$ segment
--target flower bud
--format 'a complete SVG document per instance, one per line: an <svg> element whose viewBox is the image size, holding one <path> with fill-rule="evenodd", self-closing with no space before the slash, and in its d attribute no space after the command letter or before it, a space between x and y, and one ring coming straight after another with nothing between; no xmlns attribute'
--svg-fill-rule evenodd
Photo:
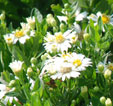
<svg viewBox="0 0 113 106"><path fill-rule="evenodd" d="M15 86L16 82L15 80L11 80L9 84L10 88L11 87Z"/></svg>
<svg viewBox="0 0 113 106"><path fill-rule="evenodd" d="M32 57L30 61L32 64L36 64L37 63L37 59L34 57Z"/></svg>
<svg viewBox="0 0 113 106"><path fill-rule="evenodd" d="M90 34L88 33L87 33L83 34L84 41L85 39L86 41L89 40L90 36Z"/></svg>
<svg viewBox="0 0 113 106"><path fill-rule="evenodd" d="M52 26L56 26L56 24L57 24L55 19L54 18L52 14L48 14L46 20L46 21L48 24L48 25Z"/></svg>
<svg viewBox="0 0 113 106"><path fill-rule="evenodd" d="M103 104L105 104L106 99L103 95L100 99L100 102Z"/></svg>
<svg viewBox="0 0 113 106"><path fill-rule="evenodd" d="M62 32L65 28L65 26L62 22L60 25L60 29Z"/></svg>
<svg viewBox="0 0 113 106"><path fill-rule="evenodd" d="M101 63L99 63L97 67L99 71L99 72L103 72L104 68L104 65Z"/></svg>
<svg viewBox="0 0 113 106"><path fill-rule="evenodd" d="M5 12L2 12L1 16L0 14L0 20L4 20L5 18Z"/></svg>
<svg viewBox="0 0 113 106"><path fill-rule="evenodd" d="M97 86L95 86L94 89L95 92L98 92L99 91L99 87Z"/></svg>
<svg viewBox="0 0 113 106"><path fill-rule="evenodd" d="M41 60L43 60L43 61L47 59L49 56L48 52L47 54L46 52L45 54L41 56Z"/></svg>
<svg viewBox="0 0 113 106"><path fill-rule="evenodd" d="M111 77L111 71L108 69L107 69L104 74L105 79L110 79Z"/></svg>
<svg viewBox="0 0 113 106"><path fill-rule="evenodd" d="M71 105L71 106L75 106L76 101L74 100L72 100Z"/></svg>
<svg viewBox="0 0 113 106"><path fill-rule="evenodd" d="M107 98L106 102L105 100L105 106L112 106L112 102L110 98Z"/></svg>
<svg viewBox="0 0 113 106"><path fill-rule="evenodd" d="M28 67L27 72L27 73L30 78L33 74L33 71L31 67Z"/></svg>
<svg viewBox="0 0 113 106"><path fill-rule="evenodd" d="M67 3L65 3L64 6L64 8L69 8L69 4Z"/></svg>
<svg viewBox="0 0 113 106"><path fill-rule="evenodd" d="M82 86L81 89L81 94L83 94L83 95L87 93L88 91L88 90L87 86Z"/></svg>
<svg viewBox="0 0 113 106"><path fill-rule="evenodd" d="M54 16L52 14L48 14L47 17L48 18L50 18Z"/></svg>

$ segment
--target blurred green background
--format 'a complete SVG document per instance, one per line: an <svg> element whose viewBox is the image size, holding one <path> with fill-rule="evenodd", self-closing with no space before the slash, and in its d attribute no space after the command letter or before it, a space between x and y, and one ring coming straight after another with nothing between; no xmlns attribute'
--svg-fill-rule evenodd
<svg viewBox="0 0 113 106"><path fill-rule="evenodd" d="M17 28L15 27L19 27L18 26L20 22L24 21L25 16L26 17L29 17L32 9L34 8L38 8L39 10L43 15L44 16L48 15L47 14L52 12L51 9L51 4L56 4L60 3L61 5L62 0L0 0L0 12L5 11L6 15L6 20L9 25L10 21L11 23L12 21L13 27Z"/></svg>

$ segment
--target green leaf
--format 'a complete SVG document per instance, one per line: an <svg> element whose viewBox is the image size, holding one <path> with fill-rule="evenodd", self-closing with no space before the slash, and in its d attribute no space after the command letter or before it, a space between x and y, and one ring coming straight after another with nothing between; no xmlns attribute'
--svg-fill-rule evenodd
<svg viewBox="0 0 113 106"><path fill-rule="evenodd" d="M3 77L3 80L7 81L5 82L10 82L10 73L7 71L3 71L1 76Z"/></svg>
<svg viewBox="0 0 113 106"><path fill-rule="evenodd" d="M12 56L13 54L14 56L14 58L18 60L26 62L24 63L29 66L30 64L30 63L28 59L24 54L19 48L18 46L13 46Z"/></svg>
<svg viewBox="0 0 113 106"><path fill-rule="evenodd" d="M62 11L62 7L58 4L57 5L53 4L51 6L53 12L57 15L64 15L60 12Z"/></svg>
<svg viewBox="0 0 113 106"><path fill-rule="evenodd" d="M52 106L50 99L49 99L45 101L44 106Z"/></svg>
<svg viewBox="0 0 113 106"><path fill-rule="evenodd" d="M38 92L33 92L31 98L31 106L42 106L40 96Z"/></svg>
<svg viewBox="0 0 113 106"><path fill-rule="evenodd" d="M98 21L99 31L100 35L101 34L103 30L103 23L101 17L99 17Z"/></svg>

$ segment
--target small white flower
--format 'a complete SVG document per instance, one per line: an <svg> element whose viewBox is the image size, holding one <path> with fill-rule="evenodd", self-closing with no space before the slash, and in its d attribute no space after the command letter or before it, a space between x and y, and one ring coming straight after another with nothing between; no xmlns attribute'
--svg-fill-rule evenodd
<svg viewBox="0 0 113 106"><path fill-rule="evenodd" d="M7 92L6 87L6 85L2 84L0 84L0 100L4 97Z"/></svg>
<svg viewBox="0 0 113 106"><path fill-rule="evenodd" d="M68 20L67 16L57 16L57 17L61 23L63 20L66 24L67 22L67 18Z"/></svg>
<svg viewBox="0 0 113 106"><path fill-rule="evenodd" d="M61 57L56 57L56 56L47 60L46 61L43 68L40 76L42 77L43 75L48 73L52 79L62 79L63 81L67 78L70 79L71 77L75 78L79 76L80 75L80 71L82 71L86 69L86 67L90 66L91 64L91 62L89 58L85 58L85 56L81 54L72 53L72 54L67 53L67 54L58 55Z"/></svg>
<svg viewBox="0 0 113 106"><path fill-rule="evenodd" d="M81 13L80 12L81 9L79 7L76 11L75 16L75 20L77 21L81 21L85 18L86 18L88 13L86 11Z"/></svg>
<svg viewBox="0 0 113 106"><path fill-rule="evenodd" d="M12 44L14 39L14 35L12 34L6 34L4 37L5 40L7 44Z"/></svg>
<svg viewBox="0 0 113 106"><path fill-rule="evenodd" d="M16 97L5 96L5 94L9 92L15 90L12 88L13 89L8 88L5 84L0 84L0 98L1 102L5 104L6 106L7 104L7 103L9 100L11 104L13 100L13 99L18 100ZM4 99L2 98L5 97Z"/></svg>
<svg viewBox="0 0 113 106"><path fill-rule="evenodd" d="M73 65L73 70L80 71L86 70L86 67L91 66L91 62L92 64L91 59L85 57L84 55L80 54L72 53L71 56L72 54L71 62Z"/></svg>
<svg viewBox="0 0 113 106"><path fill-rule="evenodd" d="M102 19L103 24L109 24L113 25L113 15L109 16L101 13L102 12L97 12L96 16L95 14L92 14L86 18L90 19L88 20L92 19L95 23L93 24L96 26L98 22L99 17L103 18ZM104 28L103 26L103 31L105 31Z"/></svg>
<svg viewBox="0 0 113 106"><path fill-rule="evenodd" d="M23 62L15 60L15 61L9 64L9 66L12 70L14 73L19 73L22 69Z"/></svg>
<svg viewBox="0 0 113 106"><path fill-rule="evenodd" d="M21 44L23 44L27 41L26 40L30 38L27 34L25 34L24 30L17 30L12 33L13 35L14 33L14 43L13 41L14 45L18 40Z"/></svg>
<svg viewBox="0 0 113 106"><path fill-rule="evenodd" d="M24 34L29 34L30 30L30 26L26 23L22 23L24 22L20 23L21 26L23 31L24 31Z"/></svg>
<svg viewBox="0 0 113 106"><path fill-rule="evenodd" d="M55 35L51 35L50 33L47 33L47 36L44 38L46 42L44 43L45 49L48 51L46 52L51 52L52 54L53 50L57 50L55 51L60 52L68 51L68 48L71 48L71 43L70 45L71 42L69 38L70 34L71 34L71 30L69 30L67 31L63 34L60 32L55 33Z"/></svg>
<svg viewBox="0 0 113 106"><path fill-rule="evenodd" d="M30 17L26 18L27 22L31 29L34 29L35 27L35 17L33 16L34 17Z"/></svg>

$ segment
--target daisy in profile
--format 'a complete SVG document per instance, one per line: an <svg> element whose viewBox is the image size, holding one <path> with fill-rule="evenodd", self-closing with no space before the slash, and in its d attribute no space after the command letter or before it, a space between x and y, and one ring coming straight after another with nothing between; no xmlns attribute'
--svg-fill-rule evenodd
<svg viewBox="0 0 113 106"><path fill-rule="evenodd" d="M96 16L95 14L92 14L86 18L90 19L89 20L91 19L95 22L94 25L97 25L98 19L100 16L102 19L103 24L109 24L113 25L113 15L109 16L101 13L102 12L97 12Z"/></svg>
<svg viewBox="0 0 113 106"><path fill-rule="evenodd" d="M79 77L80 73L80 71L86 70L86 67L91 66L91 60L89 58L85 58L85 56L81 54L72 53L68 53L66 54L59 55L61 56L59 57L56 56L52 58L47 60L45 63L45 64L41 73L41 77L42 76L45 74L49 74L51 78L55 80L56 79L62 79L63 82L67 77L67 79Z"/></svg>
<svg viewBox="0 0 113 106"><path fill-rule="evenodd" d="M13 34L6 34L4 37L5 40L8 45L13 44L14 36Z"/></svg>
<svg viewBox="0 0 113 106"><path fill-rule="evenodd" d="M57 32L53 35L52 35L49 33L47 33L47 36L43 39L47 42L44 43L44 48L45 46L46 51L51 53L54 52L61 52L68 51L68 48L71 48L71 39L70 41L69 37L72 31L70 30L66 31L65 33Z"/></svg>

